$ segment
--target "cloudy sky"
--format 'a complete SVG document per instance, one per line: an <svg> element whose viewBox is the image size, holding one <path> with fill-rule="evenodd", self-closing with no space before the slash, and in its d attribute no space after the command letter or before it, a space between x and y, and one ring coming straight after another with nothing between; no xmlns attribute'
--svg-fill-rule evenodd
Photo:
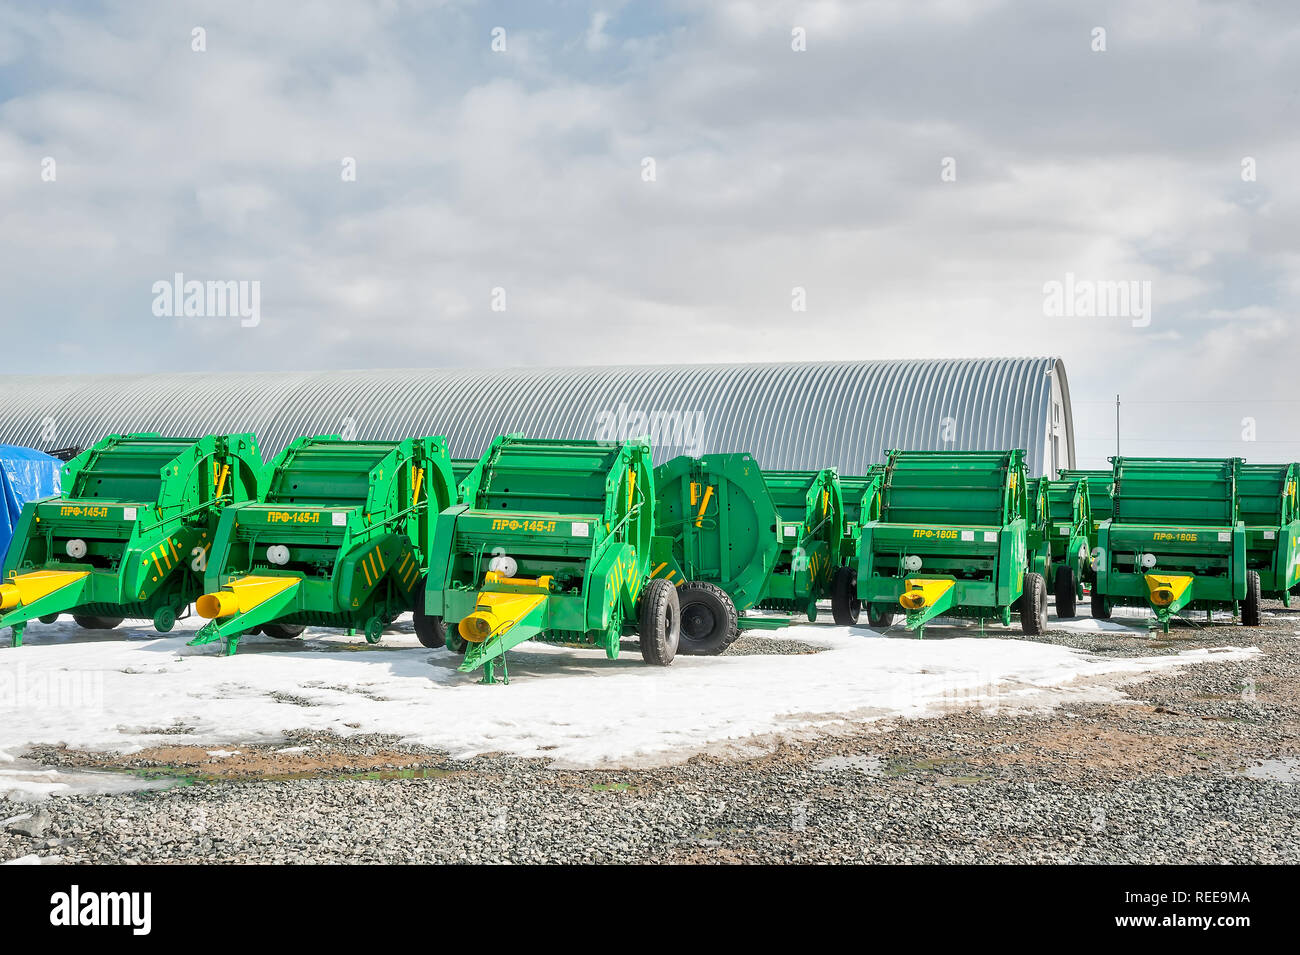
<svg viewBox="0 0 1300 955"><path fill-rule="evenodd" d="M1060 354L1071 378L1080 463L1097 464L1114 449L1114 394L1123 394L1126 453L1241 454L1252 460L1300 458L1295 307L1300 291L1300 11L1285 2L935 0L611 3L125 1L0 5L0 339L7 372L238 370ZM226 315L161 315L155 283L258 282L257 325ZM1087 305L1099 282L1134 290L1126 309ZM1070 277L1071 303L1062 310L1044 290Z"/></svg>

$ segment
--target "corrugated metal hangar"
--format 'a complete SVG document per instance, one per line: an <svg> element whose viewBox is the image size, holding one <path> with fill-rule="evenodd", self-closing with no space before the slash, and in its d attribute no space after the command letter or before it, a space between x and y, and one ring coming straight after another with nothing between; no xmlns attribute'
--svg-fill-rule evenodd
<svg viewBox="0 0 1300 955"><path fill-rule="evenodd" d="M299 373L200 373L143 375L6 376L0 383L0 442L45 449L89 445L107 434L146 431L176 436L255 431L266 459L299 435L335 433L358 438L390 439L421 435L446 435L454 457L477 457L495 435L518 431L537 437L612 439L650 434L657 463L681 453L750 451L766 469L836 466L845 474L861 473L891 448L981 450L1024 448L1032 474L1049 474L1074 464L1074 438L1068 381L1059 357L583 367L558 368L334 371Z"/></svg>

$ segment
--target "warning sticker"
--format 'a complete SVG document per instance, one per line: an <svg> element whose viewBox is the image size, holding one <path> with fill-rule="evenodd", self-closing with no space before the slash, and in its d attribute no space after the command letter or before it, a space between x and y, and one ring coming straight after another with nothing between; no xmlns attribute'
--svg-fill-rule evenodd
<svg viewBox="0 0 1300 955"><path fill-rule="evenodd" d="M1218 542L1227 542L1231 541L1231 532L1218 532Z"/></svg>
<svg viewBox="0 0 1300 955"><path fill-rule="evenodd" d="M577 537L589 537L589 525L584 522L571 522L571 535Z"/></svg>
<svg viewBox="0 0 1300 955"><path fill-rule="evenodd" d="M997 540L997 533L993 531L986 531L983 533L984 543L995 543Z"/></svg>
<svg viewBox="0 0 1300 955"><path fill-rule="evenodd" d="M961 531L961 539L964 541L968 541L973 542L975 538L975 531Z"/></svg>
<svg viewBox="0 0 1300 955"><path fill-rule="evenodd" d="M333 526L346 526L346 513L340 512L336 512L331 514L331 522Z"/></svg>
<svg viewBox="0 0 1300 955"><path fill-rule="evenodd" d="M123 521L132 521L137 519L137 508L133 507L123 507Z"/></svg>

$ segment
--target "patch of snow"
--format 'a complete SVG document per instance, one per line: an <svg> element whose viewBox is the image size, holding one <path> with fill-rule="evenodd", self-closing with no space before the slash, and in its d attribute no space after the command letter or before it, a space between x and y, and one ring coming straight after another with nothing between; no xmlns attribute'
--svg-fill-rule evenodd
<svg viewBox="0 0 1300 955"><path fill-rule="evenodd" d="M1258 649L1195 650L1149 657L1104 656L1022 639L1002 639L967 627L943 638L919 640L900 631L884 637L868 629L801 624L763 635L818 645L819 654L680 657L668 668L646 666L634 651L612 661L596 651L529 643L509 654L511 685L481 686L477 674L458 673L459 655L420 647L407 623L374 647L338 632L309 630L297 641L245 637L236 656L220 656L215 647L185 647L197 621L185 620L170 634L160 637L145 625L89 634L68 621L29 627L24 648L0 650L0 752L19 753L34 743L128 753L159 745L220 746L281 743L289 729L388 734L464 757L491 751L545 759L568 766L645 765L678 762L696 753L773 735L828 731L881 719L928 716L956 707L1043 709L1069 702L1124 699L1115 682L1182 666L1250 658ZM0 768L0 792L24 793L26 799L97 781L36 766ZM6 689L20 704L7 709Z"/></svg>

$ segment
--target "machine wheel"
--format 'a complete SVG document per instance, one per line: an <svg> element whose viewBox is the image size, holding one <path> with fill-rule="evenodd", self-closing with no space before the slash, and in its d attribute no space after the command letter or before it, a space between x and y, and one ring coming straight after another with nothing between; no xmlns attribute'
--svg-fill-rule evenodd
<svg viewBox="0 0 1300 955"><path fill-rule="evenodd" d="M413 611L413 627L418 640L422 646L432 649L440 648L448 645L445 622L440 617L427 615L425 611L425 591L422 582L414 600Z"/></svg>
<svg viewBox="0 0 1300 955"><path fill-rule="evenodd" d="M155 613L153 617L153 625L156 632L165 634L171 631L176 623L177 615L176 610L171 607L164 606L159 608Z"/></svg>
<svg viewBox="0 0 1300 955"><path fill-rule="evenodd" d="M1077 612L1076 584L1073 572L1068 565L1062 564L1056 570L1054 587L1056 603L1056 612L1059 619L1071 619L1075 617Z"/></svg>
<svg viewBox="0 0 1300 955"><path fill-rule="evenodd" d="M43 615L37 618L40 623L47 624L51 624L59 620L60 614L58 613L49 614Z"/></svg>
<svg viewBox="0 0 1300 955"><path fill-rule="evenodd" d="M719 587L708 582L689 581L678 588L680 620L680 640L678 650L685 655L719 655L739 637L738 615L732 599Z"/></svg>
<svg viewBox="0 0 1300 955"><path fill-rule="evenodd" d="M1024 591L1020 600L1020 620L1023 633L1027 635L1041 635L1047 628L1046 587L1043 576L1035 572L1025 573Z"/></svg>
<svg viewBox="0 0 1300 955"><path fill-rule="evenodd" d="M857 596L857 573L850 567L842 567L837 570L832 583L832 614L835 624L842 626L850 626L857 625L860 618L861 604Z"/></svg>
<svg viewBox="0 0 1300 955"><path fill-rule="evenodd" d="M261 626L261 631L266 635L278 639L291 639L300 636L305 629L304 625L269 623Z"/></svg>
<svg viewBox="0 0 1300 955"><path fill-rule="evenodd" d="M367 643L372 645L377 644L381 641L387 622L385 618L377 615L368 619L364 627L363 635Z"/></svg>
<svg viewBox="0 0 1300 955"><path fill-rule="evenodd" d="M445 637L445 645L448 650L454 653L463 655L466 652L468 644L459 634L455 625L448 630L443 622Z"/></svg>
<svg viewBox="0 0 1300 955"><path fill-rule="evenodd" d="M113 629L122 623L125 618L121 617L107 617L73 614L73 618L77 625L87 630L108 630Z"/></svg>
<svg viewBox="0 0 1300 955"><path fill-rule="evenodd" d="M897 619L898 614L887 607L882 607L871 603L867 608L869 626L874 629L883 629L893 626Z"/></svg>
<svg viewBox="0 0 1300 955"><path fill-rule="evenodd" d="M1246 596L1241 608L1241 624L1247 626L1259 626L1261 622L1260 602L1261 598L1261 585L1258 571L1247 571Z"/></svg>
<svg viewBox="0 0 1300 955"><path fill-rule="evenodd" d="M648 664L662 666L671 664L676 654L680 638L680 607L676 588L666 579L653 579L648 581L640 597L638 609L640 646L643 659Z"/></svg>
<svg viewBox="0 0 1300 955"><path fill-rule="evenodd" d="M1095 583L1090 595L1091 607L1091 615L1094 619L1107 620L1111 618L1111 610L1106 604L1104 597L1096 590Z"/></svg>

